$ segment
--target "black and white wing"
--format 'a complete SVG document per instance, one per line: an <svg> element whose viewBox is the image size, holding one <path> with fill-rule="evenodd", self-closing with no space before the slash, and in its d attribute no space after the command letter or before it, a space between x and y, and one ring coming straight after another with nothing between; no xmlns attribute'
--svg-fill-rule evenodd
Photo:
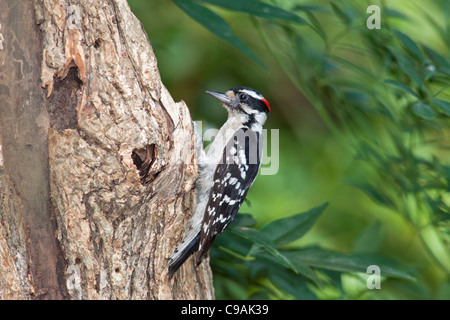
<svg viewBox="0 0 450 320"><path fill-rule="evenodd" d="M259 132L243 128L236 132L234 136L230 139L224 151L222 161L216 168L214 175L214 183L211 189L208 202L205 210L200 233L200 241L196 260L199 264L209 249L218 234L224 230L234 218L245 198L258 173L261 164L262 146L262 136Z"/></svg>

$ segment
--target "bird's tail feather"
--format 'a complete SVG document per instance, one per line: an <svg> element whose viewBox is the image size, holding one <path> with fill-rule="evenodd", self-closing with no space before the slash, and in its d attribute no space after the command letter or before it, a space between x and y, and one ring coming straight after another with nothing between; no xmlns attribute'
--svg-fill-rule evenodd
<svg viewBox="0 0 450 320"><path fill-rule="evenodd" d="M192 254L197 250L199 245L200 239L200 231L195 236L186 238L182 241L180 245L175 249L170 258L169 263L169 279L171 279L173 275L189 257Z"/></svg>

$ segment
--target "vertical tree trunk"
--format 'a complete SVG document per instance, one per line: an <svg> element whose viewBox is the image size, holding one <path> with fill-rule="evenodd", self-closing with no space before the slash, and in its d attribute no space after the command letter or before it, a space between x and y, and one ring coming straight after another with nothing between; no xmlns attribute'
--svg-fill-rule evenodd
<svg viewBox="0 0 450 320"><path fill-rule="evenodd" d="M0 1L0 298L83 299L213 299L212 278L208 263L204 262L196 270L191 259L172 280L168 281L167 264L169 255L180 239L194 203L194 184L197 174L193 145L192 123L188 109L183 102L175 103L161 82L152 49L140 23L131 12L125 0L28 0L26 1Z"/></svg>

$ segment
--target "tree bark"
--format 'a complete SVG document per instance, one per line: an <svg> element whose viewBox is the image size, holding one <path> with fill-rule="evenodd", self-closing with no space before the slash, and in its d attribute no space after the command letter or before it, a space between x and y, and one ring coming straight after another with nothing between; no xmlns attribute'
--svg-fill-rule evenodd
<svg viewBox="0 0 450 320"><path fill-rule="evenodd" d="M170 254L183 235L184 226L195 203L194 183L197 176L192 120L184 102L175 103L161 82L152 48L140 23L131 12L125 0L31 0L25 1L0 1L0 299L213 299L212 275L207 261L196 268L191 258L172 280L168 280L167 264Z"/></svg>

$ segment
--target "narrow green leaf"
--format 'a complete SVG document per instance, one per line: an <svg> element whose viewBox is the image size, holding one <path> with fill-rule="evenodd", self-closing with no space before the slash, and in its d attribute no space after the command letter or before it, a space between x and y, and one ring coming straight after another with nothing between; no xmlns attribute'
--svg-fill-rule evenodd
<svg viewBox="0 0 450 320"><path fill-rule="evenodd" d="M294 273L296 274L298 273L319 285L322 283L316 273L306 264L298 259L294 262L290 261L294 267L296 272ZM278 258L271 254L265 251L260 251L254 255L260 263L265 263L265 267L267 268L271 265L277 266L279 269L280 262ZM269 262L263 262L263 260L267 261ZM283 271L286 272L286 270Z"/></svg>
<svg viewBox="0 0 450 320"><path fill-rule="evenodd" d="M310 22L311 22L311 28L325 41L327 41L327 36L319 21L312 12L308 11L306 11L306 13Z"/></svg>
<svg viewBox="0 0 450 320"><path fill-rule="evenodd" d="M433 109L428 105L424 103L420 102L413 104L413 110L415 114L424 119L429 120L433 119L435 115Z"/></svg>
<svg viewBox="0 0 450 320"><path fill-rule="evenodd" d="M268 277L277 287L293 296L297 299L304 300L316 300L317 298L313 292L311 291L304 278L299 276L293 276L282 269L278 268L273 268L268 271Z"/></svg>
<svg viewBox="0 0 450 320"><path fill-rule="evenodd" d="M244 0L246 1L238 0L200 0L201 2L208 3L228 9L245 13L253 16L262 18L270 20L280 20L288 22L292 22L302 24L306 24L307 22L296 14L260 1L254 0Z"/></svg>
<svg viewBox="0 0 450 320"><path fill-rule="evenodd" d="M397 30L393 30L399 40L401 41L403 45L407 50L408 51L422 61L424 60L424 57L419 47L418 46L410 37L403 33Z"/></svg>
<svg viewBox="0 0 450 320"><path fill-rule="evenodd" d="M338 17L344 24L344 25L348 26L351 24L352 20L352 19L349 13L345 11L338 6L333 3L331 3L332 8L334 12Z"/></svg>
<svg viewBox="0 0 450 320"><path fill-rule="evenodd" d="M445 71L450 69L450 62L443 56L429 47L425 46L423 46L423 48L427 56L432 60L434 65L433 66L435 69L439 70L441 69Z"/></svg>
<svg viewBox="0 0 450 320"><path fill-rule="evenodd" d="M412 90L407 86L404 84L397 81L388 79L383 81L385 83L393 86L407 93L412 95L417 98L419 98L419 96Z"/></svg>
<svg viewBox="0 0 450 320"><path fill-rule="evenodd" d="M306 5L298 5L294 6L293 10L308 11L315 11L324 13L328 13L329 11L327 8L321 5L313 5L310 4Z"/></svg>
<svg viewBox="0 0 450 320"><path fill-rule="evenodd" d="M375 202L382 205L388 206L392 206L395 204L394 203L390 197L384 192L378 188L366 182L358 181L350 179L348 179L349 183L360 189L367 195Z"/></svg>
<svg viewBox="0 0 450 320"><path fill-rule="evenodd" d="M409 17L398 11L394 9L388 8L386 8L384 12L385 12L387 16L395 18L398 18L402 20L408 21L412 20Z"/></svg>
<svg viewBox="0 0 450 320"><path fill-rule="evenodd" d="M262 66L265 66L262 62L245 44L242 40L233 35L231 28L225 20L216 13L205 7L188 0L173 0L185 13L202 25L209 31L227 42L249 56L255 61Z"/></svg>
<svg viewBox="0 0 450 320"><path fill-rule="evenodd" d="M328 204L327 202L306 212L294 215L289 217L276 220L263 227L260 231L263 233L278 247L291 242L300 238L308 231L309 231Z"/></svg>
<svg viewBox="0 0 450 320"><path fill-rule="evenodd" d="M293 264L276 249L274 243L263 233L259 231L254 229L244 228L234 229L230 230L230 232L243 238L251 241L259 247L263 248L266 251L274 257L277 258L278 262L289 269L290 269L296 273L298 272Z"/></svg>
<svg viewBox="0 0 450 320"><path fill-rule="evenodd" d="M344 68L352 71L359 76L374 80L376 79L371 71L370 71L364 67L357 63L352 62L346 59L334 55L330 55L329 58L330 60L335 61L342 65ZM352 79L355 83L359 83L362 82L358 79ZM362 84L358 85L363 88ZM353 87L355 86L350 86Z"/></svg>
<svg viewBox="0 0 450 320"><path fill-rule="evenodd" d="M246 239L231 232L229 232L233 229L227 229L219 238L218 236L213 245L231 254L239 257L244 260L246 256L247 257L253 246L253 242Z"/></svg>
<svg viewBox="0 0 450 320"><path fill-rule="evenodd" d="M405 59L398 59L400 68L411 78L411 79L419 88L423 88L424 86L423 80L422 79L419 75L414 69L410 63Z"/></svg>
<svg viewBox="0 0 450 320"><path fill-rule="evenodd" d="M444 113L448 116L450 116L450 102L445 100L437 99L433 99L432 102L440 111Z"/></svg>
<svg viewBox="0 0 450 320"><path fill-rule="evenodd" d="M284 255L295 264L297 259L310 266L313 267L342 272L356 272L367 273L367 267L371 265L376 265L380 267L381 275L402 279L411 280L415 280L414 272L412 269L400 264L389 258L374 254L355 254L349 255L337 252L327 250L315 247L306 249L292 250L288 252L283 251Z"/></svg>
<svg viewBox="0 0 450 320"><path fill-rule="evenodd" d="M327 38L327 36L319 21L313 13L313 11L322 12L328 12L326 11L328 10L321 6L313 5L297 5L292 9L295 11L303 11L308 17L308 21L310 22L310 26L325 42Z"/></svg>

